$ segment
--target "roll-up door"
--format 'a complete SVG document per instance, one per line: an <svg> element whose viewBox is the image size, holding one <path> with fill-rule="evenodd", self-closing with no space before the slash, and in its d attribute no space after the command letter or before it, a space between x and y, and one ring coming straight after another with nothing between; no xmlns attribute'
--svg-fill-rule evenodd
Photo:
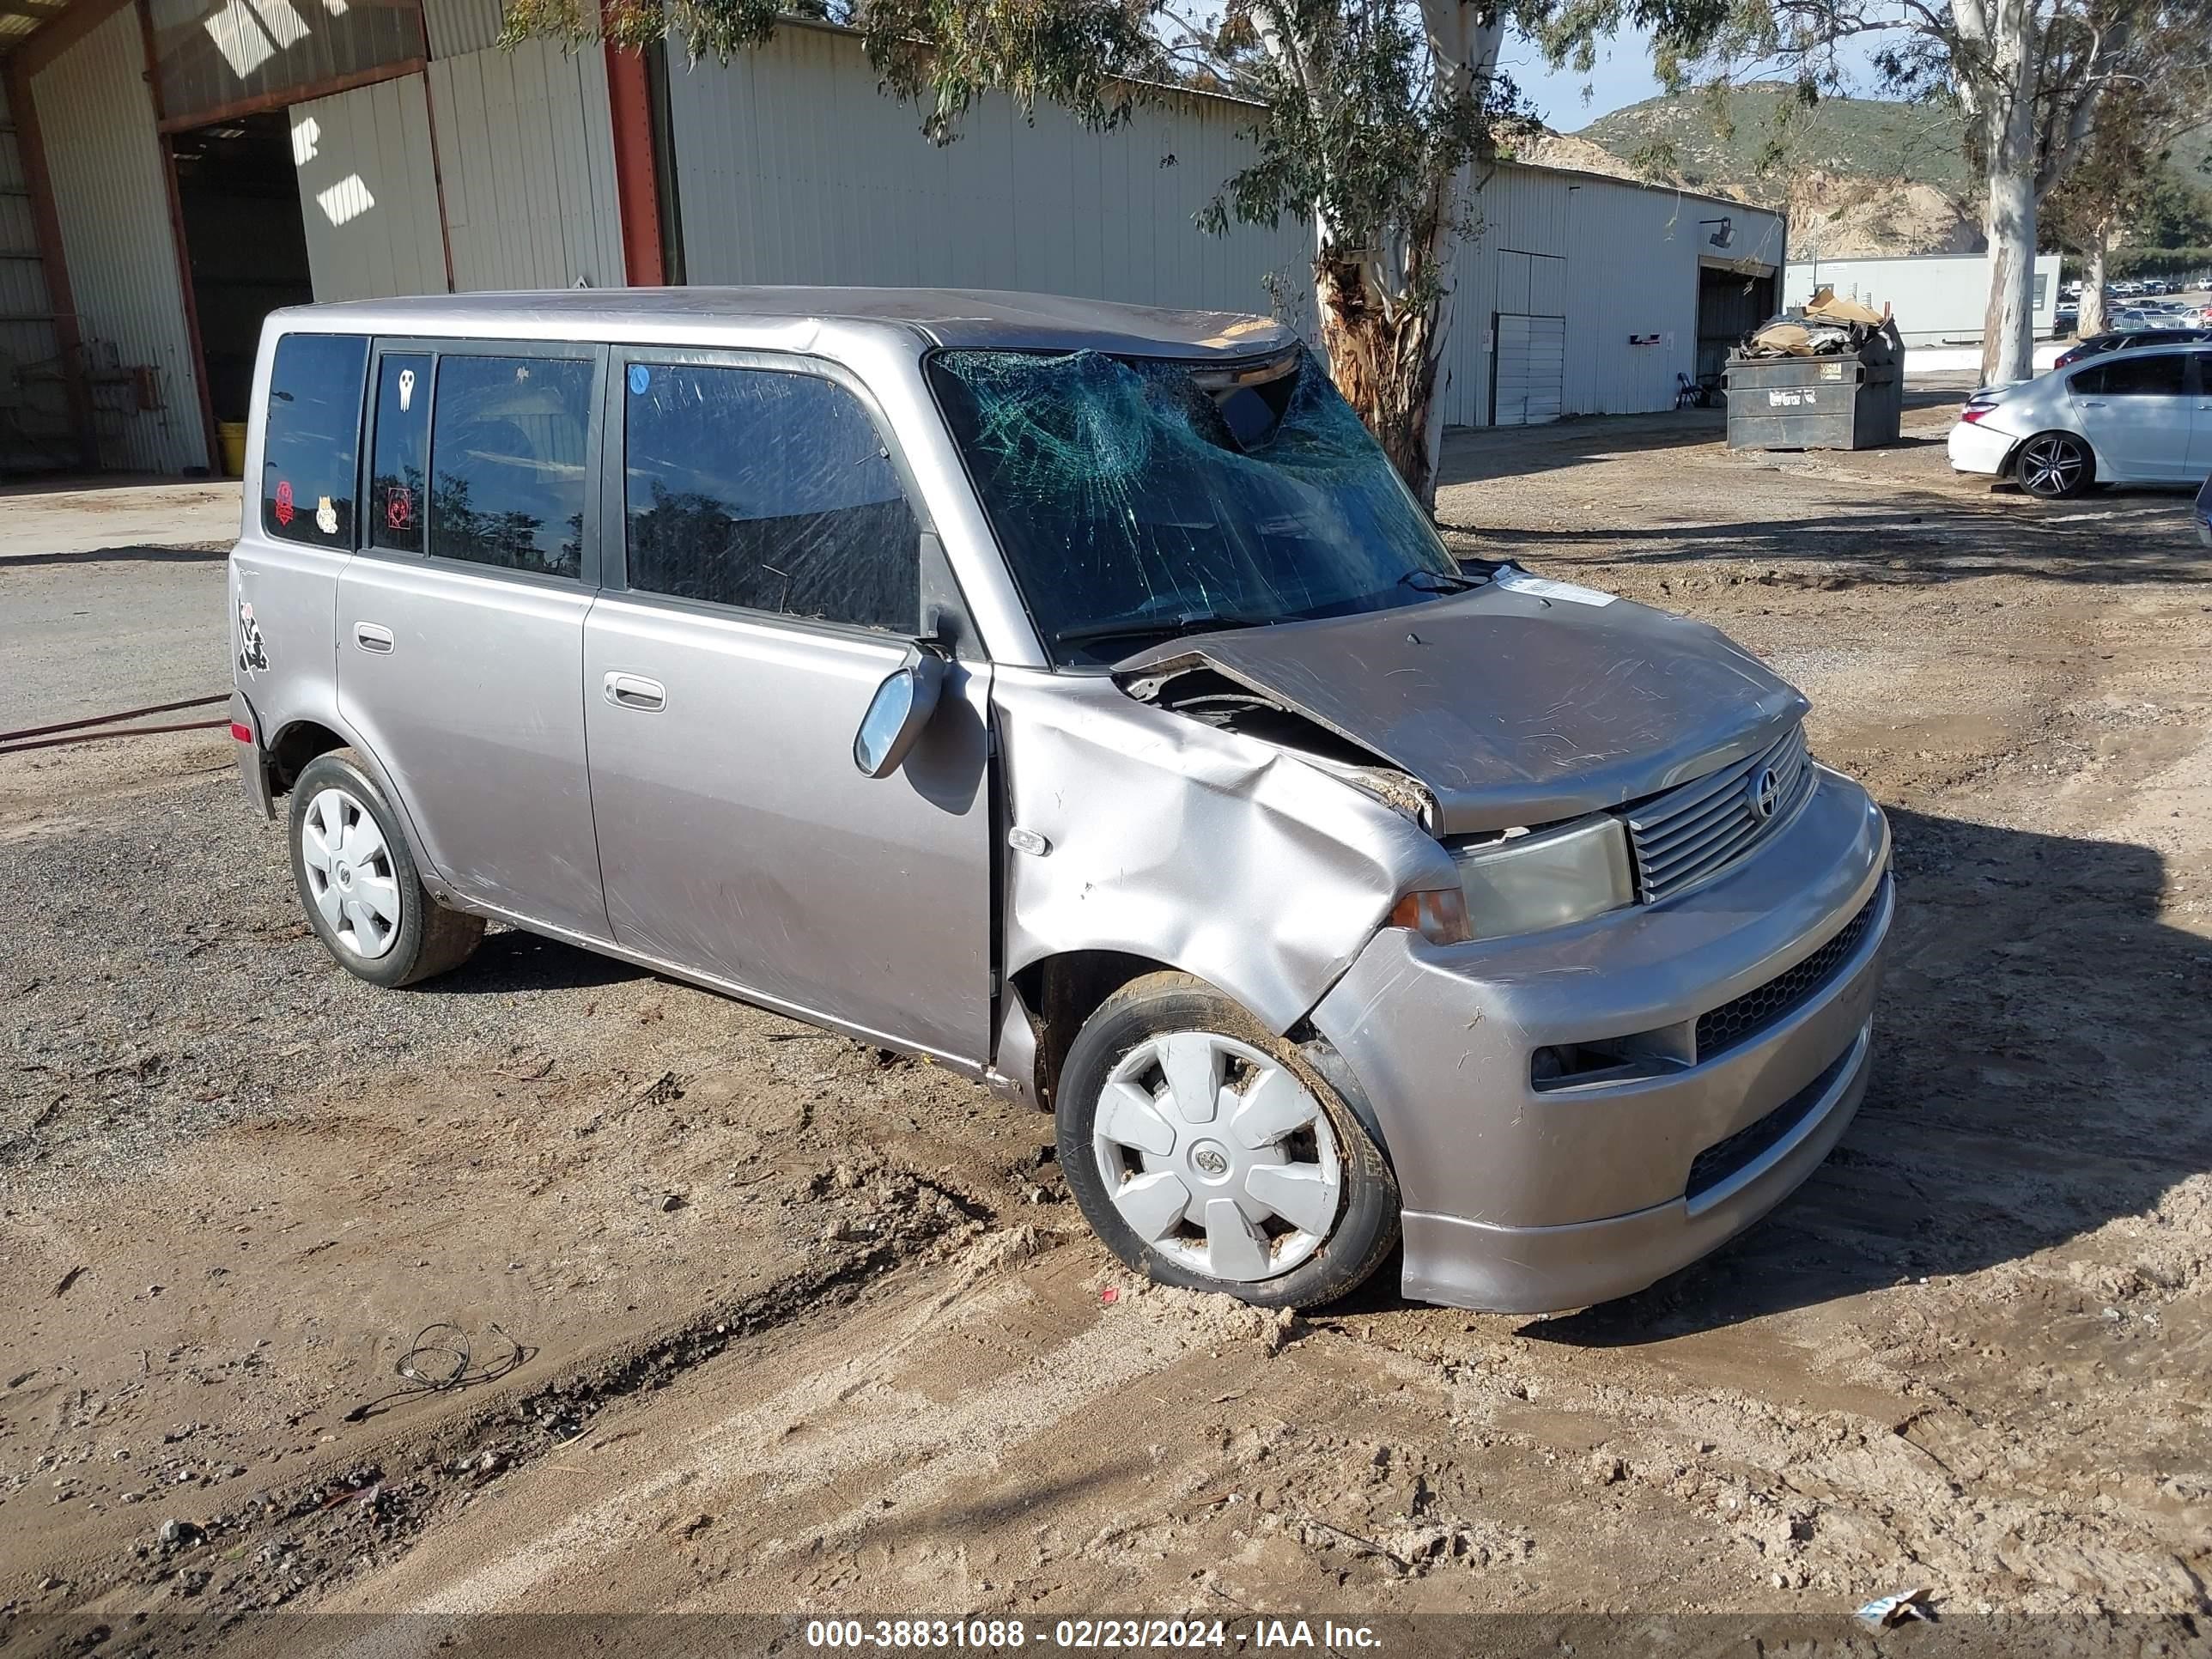
<svg viewBox="0 0 2212 1659"><path fill-rule="evenodd" d="M1557 421L1562 413L1565 352L1565 318L1557 316L1501 313L1496 318L1492 425L1544 424Z"/></svg>

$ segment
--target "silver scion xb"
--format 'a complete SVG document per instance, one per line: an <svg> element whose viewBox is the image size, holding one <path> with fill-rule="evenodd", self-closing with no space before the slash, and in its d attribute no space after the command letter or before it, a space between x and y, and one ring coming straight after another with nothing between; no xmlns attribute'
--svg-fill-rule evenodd
<svg viewBox="0 0 2212 1659"><path fill-rule="evenodd" d="M392 988L456 968L494 918L943 1064L1052 1112L1071 1192L1113 1252L1154 1279L1291 1307L1343 1296L1403 1243L1407 1294L1471 1309L1560 1310L1642 1288L1735 1235L1804 1181L1841 1136L1867 1085L1878 961L1893 908L1886 821L1862 788L1808 757L1801 696L1711 628L1517 568L1455 561L1310 352L1268 320L978 292L684 289L436 297L276 313L255 370L245 530L229 562L237 734L246 793L265 816L287 795L292 866L309 921L346 969Z"/></svg>

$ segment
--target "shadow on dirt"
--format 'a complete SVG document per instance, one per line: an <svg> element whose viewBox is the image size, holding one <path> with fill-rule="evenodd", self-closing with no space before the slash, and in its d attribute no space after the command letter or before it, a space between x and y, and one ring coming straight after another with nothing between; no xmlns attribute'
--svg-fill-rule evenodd
<svg viewBox="0 0 2212 1659"><path fill-rule="evenodd" d="M460 968L416 987L416 994L505 995L521 991L586 988L625 982L652 976L649 970L599 953L516 929L488 932L475 954Z"/></svg>
<svg viewBox="0 0 2212 1659"><path fill-rule="evenodd" d="M1540 569L1547 560L1570 567L1579 559L1651 568L1698 565L1719 559L1766 564L1773 584L1838 590L1869 583L1911 586L1996 574L2081 583L2212 583L2212 561L2194 540L2185 495L2142 489L2053 504L2021 498L2011 507L1974 507L1937 496L1896 494L1881 509L1812 517L1567 530L1500 529L1445 521L1461 554L1516 557Z"/></svg>
<svg viewBox="0 0 2212 1659"><path fill-rule="evenodd" d="M1660 411L1637 415L1584 416L1534 427L1449 428L1445 435L1438 476L1440 488L1565 469L1630 453L1648 452L1721 443L1727 434L1724 407ZM1969 391L1960 386L1908 387L1904 403L1907 411L1958 406ZM1942 445L1948 433L1909 433L1885 453Z"/></svg>
<svg viewBox="0 0 2212 1659"><path fill-rule="evenodd" d="M2019 1260L2155 1206L2174 1184L2212 1164L2212 944L2158 921L2164 861L2148 848L2035 835L1892 809L1901 903L1876 1016L1877 1067L1865 1104L1836 1153L1796 1195L1722 1252L1638 1295L1523 1328L1529 1338L1572 1345L1627 1346L1707 1330L1929 1276L1966 1273Z"/></svg>
<svg viewBox="0 0 2212 1659"><path fill-rule="evenodd" d="M136 545L93 550L26 554L0 554L0 569L48 566L67 566L113 562L219 562L227 560L231 545L230 542L203 546L155 546Z"/></svg>

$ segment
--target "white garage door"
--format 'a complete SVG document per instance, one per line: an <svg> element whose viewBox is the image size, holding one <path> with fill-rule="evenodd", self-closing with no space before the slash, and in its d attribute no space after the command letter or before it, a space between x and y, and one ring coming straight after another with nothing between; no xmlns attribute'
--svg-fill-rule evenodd
<svg viewBox="0 0 2212 1659"><path fill-rule="evenodd" d="M1501 313L1497 317L1492 425L1540 424L1557 421L1562 413L1565 347L1565 318L1557 316Z"/></svg>

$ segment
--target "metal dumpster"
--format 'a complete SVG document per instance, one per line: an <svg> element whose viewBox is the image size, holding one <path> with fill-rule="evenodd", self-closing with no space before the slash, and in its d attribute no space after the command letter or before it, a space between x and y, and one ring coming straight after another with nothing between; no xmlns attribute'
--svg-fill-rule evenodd
<svg viewBox="0 0 2212 1659"><path fill-rule="evenodd" d="M1861 449L1895 443L1899 438L1903 402L1902 348L1887 328L1871 337L1859 351L1814 356L1751 356L1735 352L1726 363L1727 442L1730 448L1788 449Z"/></svg>

